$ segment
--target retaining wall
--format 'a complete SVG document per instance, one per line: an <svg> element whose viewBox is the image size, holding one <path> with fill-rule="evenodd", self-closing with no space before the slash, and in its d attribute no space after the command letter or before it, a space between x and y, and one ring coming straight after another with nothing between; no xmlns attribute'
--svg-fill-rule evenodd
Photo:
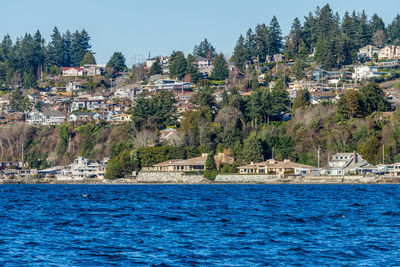
<svg viewBox="0 0 400 267"><path fill-rule="evenodd" d="M202 182L204 176L200 175L184 175L183 173L179 172L140 172L136 178L136 182L141 183L187 183L189 184L194 183L198 183Z"/></svg>
<svg viewBox="0 0 400 267"><path fill-rule="evenodd" d="M277 181L280 177L279 175L255 175L235 174L218 174L215 180L215 182L226 183L264 183L273 182Z"/></svg>

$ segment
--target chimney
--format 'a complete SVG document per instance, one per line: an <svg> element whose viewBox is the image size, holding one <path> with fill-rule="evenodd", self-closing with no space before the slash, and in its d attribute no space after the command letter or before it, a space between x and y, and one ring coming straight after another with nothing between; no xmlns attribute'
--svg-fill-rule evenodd
<svg viewBox="0 0 400 267"><path fill-rule="evenodd" d="M353 164L356 164L357 162L357 155L356 151L353 151Z"/></svg>

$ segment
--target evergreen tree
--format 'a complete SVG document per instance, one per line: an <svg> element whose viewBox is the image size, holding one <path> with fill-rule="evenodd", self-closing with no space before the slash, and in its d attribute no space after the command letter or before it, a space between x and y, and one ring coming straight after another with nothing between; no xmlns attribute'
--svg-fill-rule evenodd
<svg viewBox="0 0 400 267"><path fill-rule="evenodd" d="M204 57L209 59L213 59L216 55L216 52L214 47L213 47L211 43L210 44L206 38L200 43L201 44L195 46L193 52L193 54L196 58L197 56Z"/></svg>
<svg viewBox="0 0 400 267"><path fill-rule="evenodd" d="M64 41L65 50L64 55L63 66L68 67L72 65L71 58L71 48L72 36L69 30L63 35Z"/></svg>
<svg viewBox="0 0 400 267"><path fill-rule="evenodd" d="M400 15L397 15L390 25L388 25L387 29L387 33L388 41L392 44L400 44Z"/></svg>
<svg viewBox="0 0 400 267"><path fill-rule="evenodd" d="M88 33L83 29L81 32L76 31L76 32L72 34L71 47L71 57L72 65L75 66L80 66L80 64L86 53L86 52L90 51L91 46L89 42L90 41L90 37Z"/></svg>
<svg viewBox="0 0 400 267"><path fill-rule="evenodd" d="M192 82L197 83L200 78L200 73L197 64L193 55L189 54L187 58L187 63L186 74L191 76L190 77Z"/></svg>
<svg viewBox="0 0 400 267"><path fill-rule="evenodd" d="M246 53L245 51L247 61L251 61L256 55L256 49L257 45L256 42L255 37L251 28L249 28L247 32L246 37L245 43Z"/></svg>
<svg viewBox="0 0 400 267"><path fill-rule="evenodd" d="M280 115L280 112L285 112L289 110L290 102L288 95L288 91L287 93L285 82L281 76L276 82L276 83L271 93L272 101L272 106L271 108L274 115Z"/></svg>
<svg viewBox="0 0 400 267"><path fill-rule="evenodd" d="M312 13L311 11L306 18L305 16L305 21L303 25L303 40L306 47L311 50L315 45L317 43L318 35L316 29L317 22L316 19Z"/></svg>
<svg viewBox="0 0 400 267"><path fill-rule="evenodd" d="M268 46L269 50L268 54L271 55L276 54L281 52L282 44L282 38L280 26L276 17L274 15L269 26L269 32L268 36L269 40L269 44Z"/></svg>
<svg viewBox="0 0 400 267"><path fill-rule="evenodd" d="M371 32L374 33L380 30L384 31L385 29L385 25L382 19L376 14L375 13L372 17L371 22L370 29L371 27Z"/></svg>
<svg viewBox="0 0 400 267"><path fill-rule="evenodd" d="M177 51L179 52L175 52L175 51L171 54L170 59L170 65L169 70L171 79L172 78L177 78L178 80L182 80L184 77L186 73L187 63L184 55L183 52Z"/></svg>
<svg viewBox="0 0 400 267"><path fill-rule="evenodd" d="M326 39L331 35L332 31L333 31L338 28L338 25L335 25L335 21L333 13L328 3L321 9L317 9L316 13L317 17L318 24L317 24L315 29L318 36L319 37Z"/></svg>
<svg viewBox="0 0 400 267"><path fill-rule="evenodd" d="M267 56L270 49L269 48L270 43L269 42L269 31L268 27L264 24L260 24L262 25L257 25L255 29L256 52L257 58L260 62L264 62L265 61Z"/></svg>
<svg viewBox="0 0 400 267"><path fill-rule="evenodd" d="M244 37L241 34L237 42L233 53L232 60L237 68L239 69L241 73L244 73L247 59L246 58L246 50Z"/></svg>
<svg viewBox="0 0 400 267"><path fill-rule="evenodd" d="M212 71L211 78L215 80L220 80L218 81L224 80L228 77L229 73L228 64L223 54L222 53L217 56L216 56L213 69Z"/></svg>
<svg viewBox="0 0 400 267"><path fill-rule="evenodd" d="M213 152L209 152L211 153L208 153L205 163L205 170L211 171L212 170L216 170L216 165L214 157L214 153Z"/></svg>
<svg viewBox="0 0 400 267"><path fill-rule="evenodd" d="M348 11L346 11L343 17L341 26L341 30L344 35L351 39L354 39L355 37L355 27L353 18L349 15Z"/></svg>
<svg viewBox="0 0 400 267"><path fill-rule="evenodd" d="M106 66L108 68L113 68L114 72L121 72L125 70L127 68L125 62L125 58L121 52L114 52L114 53L108 62Z"/></svg>
<svg viewBox="0 0 400 267"><path fill-rule="evenodd" d="M371 29L370 29L367 16L365 13L365 11L363 11L360 18L359 23L356 34L357 43L358 47L363 47L371 43L372 37Z"/></svg>
<svg viewBox="0 0 400 267"><path fill-rule="evenodd" d="M31 110L30 109L30 104L29 99L25 96L23 94L21 90L17 89L15 90L13 90L10 97L10 108L15 111L23 112Z"/></svg>
<svg viewBox="0 0 400 267"><path fill-rule="evenodd" d="M311 96L308 90L304 89L302 89L297 91L295 100L293 102L292 110L300 109L304 109L310 106L311 102L310 103Z"/></svg>
<svg viewBox="0 0 400 267"><path fill-rule="evenodd" d="M253 125L257 126L259 124L263 122L263 114L264 110L263 105L262 91L259 89L251 92L253 93L251 94L249 103L250 105L249 111L249 115L252 121Z"/></svg>
<svg viewBox="0 0 400 267"><path fill-rule="evenodd" d="M33 39L31 35L29 34L25 34L24 38L20 41L16 51L16 55L18 60L18 68L25 74L31 74L35 72L36 70L34 66L35 61L33 47Z"/></svg>
<svg viewBox="0 0 400 267"><path fill-rule="evenodd" d="M293 73L296 79L297 80L301 80L304 76L304 64L302 59L300 58L296 60L294 65L293 66Z"/></svg>
<svg viewBox="0 0 400 267"><path fill-rule="evenodd" d="M33 71L35 72L36 78L39 78L39 69L43 67L45 58L45 45L44 47L45 41L40 34L39 29L35 34L33 38L32 46L34 58L33 67Z"/></svg>
<svg viewBox="0 0 400 267"><path fill-rule="evenodd" d="M161 74L162 74L162 67L160 61L160 60L158 57L155 62L152 65L150 69L150 75Z"/></svg>
<svg viewBox="0 0 400 267"><path fill-rule="evenodd" d="M254 132L247 137L244 141L242 152L242 160L247 163L254 162L262 162L264 159L264 150L263 145L261 139L257 136L255 132Z"/></svg>
<svg viewBox="0 0 400 267"><path fill-rule="evenodd" d="M361 98L363 102L363 110L364 116L367 116L371 114L376 111L386 111L390 110L390 105L384 97L384 94L381 88L375 83L369 83L360 87L360 90Z"/></svg>
<svg viewBox="0 0 400 267"><path fill-rule="evenodd" d="M96 61L94 55L93 56L92 52L88 51L85 55L80 63L80 66L89 65L95 65L96 63Z"/></svg>
<svg viewBox="0 0 400 267"><path fill-rule="evenodd" d="M58 30L57 27L55 27L51 36L51 40L48 46L47 51L47 63L49 67L52 66L56 66L60 67L63 65L64 61L65 45L64 40L62 36Z"/></svg>
<svg viewBox="0 0 400 267"><path fill-rule="evenodd" d="M287 38L286 43L285 41L286 48L290 57L290 58L294 58L299 50L302 42L302 26L299 19L296 17L293 22L291 28L289 35Z"/></svg>

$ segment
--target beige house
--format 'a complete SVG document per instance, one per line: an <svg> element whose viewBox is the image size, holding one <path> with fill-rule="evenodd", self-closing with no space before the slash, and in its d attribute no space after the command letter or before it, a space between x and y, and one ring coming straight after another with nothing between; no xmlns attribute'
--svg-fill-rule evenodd
<svg viewBox="0 0 400 267"><path fill-rule="evenodd" d="M297 169L301 170L305 170L309 169L311 171L315 169L315 167L307 165L300 164L290 161L290 159L286 159L283 161L276 161L275 159L271 159L266 161L258 163L250 163L250 164L238 167L240 174L268 174L272 173L274 174L281 175L291 173L295 174Z"/></svg>
<svg viewBox="0 0 400 267"><path fill-rule="evenodd" d="M400 46L390 45L388 45L380 50L378 55L378 59L400 59Z"/></svg>
<svg viewBox="0 0 400 267"><path fill-rule="evenodd" d="M118 122L122 122L131 121L132 114L131 116L131 114L121 113L122 114L117 114L112 116L112 121Z"/></svg>
<svg viewBox="0 0 400 267"><path fill-rule="evenodd" d="M367 59L372 59L374 56L374 54L377 54L379 57L380 49L376 47L371 45L368 45L359 49L358 54L357 54L360 59L362 58Z"/></svg>
<svg viewBox="0 0 400 267"><path fill-rule="evenodd" d="M142 171L146 171L167 172L176 172L199 171L204 171L205 167L205 163L207 158L208 153L203 153L201 157L196 157L184 160L185 159L176 159L164 162L158 163L151 167L144 167L143 166Z"/></svg>

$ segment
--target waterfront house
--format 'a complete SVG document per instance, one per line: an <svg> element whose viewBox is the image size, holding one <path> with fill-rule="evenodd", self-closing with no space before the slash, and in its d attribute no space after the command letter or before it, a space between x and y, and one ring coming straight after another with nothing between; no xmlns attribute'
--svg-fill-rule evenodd
<svg viewBox="0 0 400 267"><path fill-rule="evenodd" d="M283 161L277 161L274 159L270 159L264 162L256 163L252 162L246 165L238 167L240 174L275 174L279 175L290 174L302 174L313 171L315 167L307 165L296 163L289 160L291 159L286 159Z"/></svg>
<svg viewBox="0 0 400 267"><path fill-rule="evenodd" d="M365 169L372 168L373 166L369 164L366 160L362 158L362 156L354 151L353 153L338 153L332 156L332 158L328 160L328 165L321 170L321 174L326 175L334 175L332 176L340 175L360 173L366 173Z"/></svg>
<svg viewBox="0 0 400 267"><path fill-rule="evenodd" d="M108 158L106 158L100 163L96 162L92 162L87 159L80 157L78 157L73 163L56 172L56 180L80 180L89 178L96 179L104 179L105 170L107 165Z"/></svg>
<svg viewBox="0 0 400 267"><path fill-rule="evenodd" d="M151 167L143 167L142 170L143 171L168 172L179 172L200 171L204 171L205 169L205 164L207 157L208 153L203 153L200 157L196 157L188 159L175 159L163 162L156 164Z"/></svg>
<svg viewBox="0 0 400 267"><path fill-rule="evenodd" d="M18 168L20 166L19 162L15 161L0 161L0 170L2 170L10 168Z"/></svg>

